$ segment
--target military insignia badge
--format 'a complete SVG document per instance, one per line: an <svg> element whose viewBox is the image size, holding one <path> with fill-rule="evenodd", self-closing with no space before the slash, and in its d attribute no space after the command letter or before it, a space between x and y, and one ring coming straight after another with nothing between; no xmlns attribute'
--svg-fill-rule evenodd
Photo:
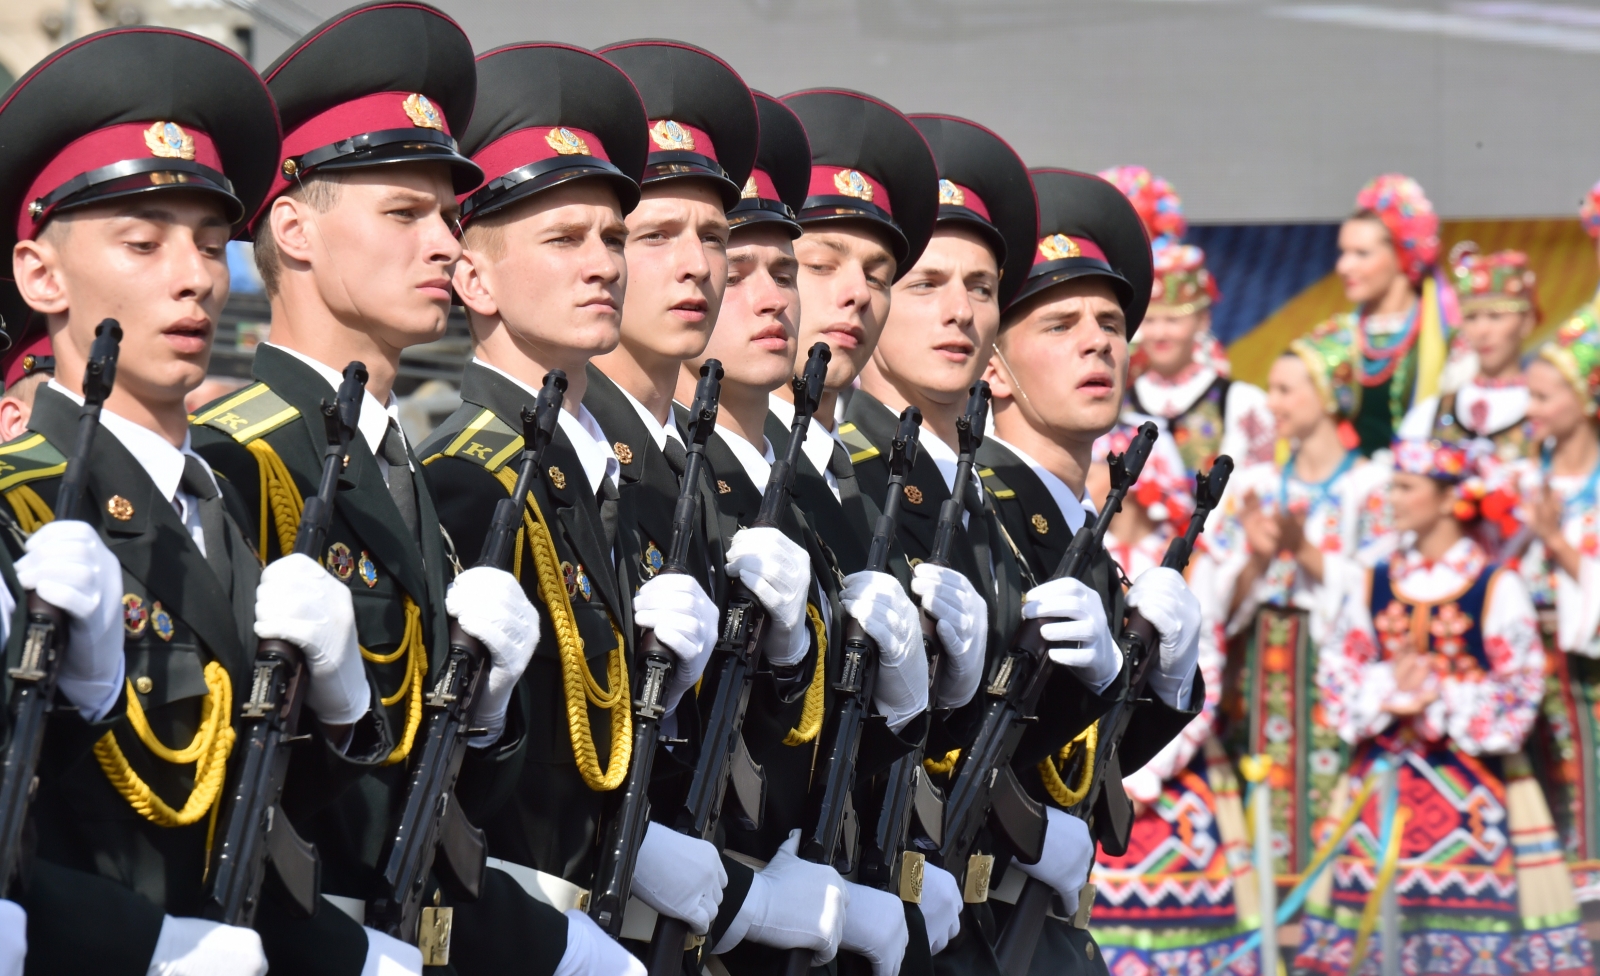
<svg viewBox="0 0 1600 976"><path fill-rule="evenodd" d="M843 195L869 202L873 200L874 188L858 171L851 169L844 169L834 174L833 181L837 190Z"/></svg>
<svg viewBox="0 0 1600 976"><path fill-rule="evenodd" d="M593 591L593 586L581 564L575 565L567 561L562 561L561 568L569 598L574 598L580 595L586 600L590 599Z"/></svg>
<svg viewBox="0 0 1600 976"><path fill-rule="evenodd" d="M151 630L164 641L171 641L175 630L173 620L169 613L158 600L152 607L150 616Z"/></svg>
<svg viewBox="0 0 1600 976"><path fill-rule="evenodd" d="M175 122L157 121L144 131L144 139L152 155L161 158L183 159L191 161L195 159L196 153L194 138Z"/></svg>
<svg viewBox="0 0 1600 976"><path fill-rule="evenodd" d="M965 206L965 195L963 190L951 181L943 178L939 182L939 205Z"/></svg>
<svg viewBox="0 0 1600 976"><path fill-rule="evenodd" d="M378 578L375 564L367 551L362 551L357 566L357 570L361 579L369 589L375 586Z"/></svg>
<svg viewBox="0 0 1600 976"><path fill-rule="evenodd" d="M924 499L924 495L921 489L917 486L908 484L904 486L904 494L907 501L914 505L921 505Z"/></svg>
<svg viewBox="0 0 1600 976"><path fill-rule="evenodd" d="M650 130L651 138L659 149L669 151L695 151L696 145L693 134L678 123L669 119L662 119L654 123Z"/></svg>
<svg viewBox="0 0 1600 976"><path fill-rule="evenodd" d="M107 500L106 507L108 514L118 521L129 521L134 513L134 508L131 502L122 496L114 495Z"/></svg>
<svg viewBox="0 0 1600 976"><path fill-rule="evenodd" d="M336 542L328 548L325 565L332 572L342 581L348 582L354 573L356 566L356 560L349 546L342 542Z"/></svg>
<svg viewBox="0 0 1600 976"><path fill-rule="evenodd" d="M718 480L716 482L718 494L726 494L731 493L732 490L730 485L724 480Z"/></svg>
<svg viewBox="0 0 1600 976"><path fill-rule="evenodd" d="M1035 514L1030 517L1030 523L1032 527L1038 534L1043 535L1047 534L1049 530L1049 524L1047 519L1041 514Z"/></svg>
<svg viewBox="0 0 1600 976"><path fill-rule="evenodd" d="M545 136L547 144L556 152L561 155L593 155L584 139L565 127L557 127L551 129Z"/></svg>
<svg viewBox="0 0 1600 976"><path fill-rule="evenodd" d="M566 486L566 477L559 467L553 466L548 467L548 478L553 487L559 490L564 490Z"/></svg>
<svg viewBox="0 0 1600 976"><path fill-rule="evenodd" d="M126 632L131 636L138 636L143 633L149 618L148 610L139 596L129 593L122 598L124 624Z"/></svg>
<svg viewBox="0 0 1600 976"><path fill-rule="evenodd" d="M642 574L646 580L654 578L664 568L664 556L653 541L648 543L641 555Z"/></svg>
<svg viewBox="0 0 1600 976"><path fill-rule="evenodd" d="M631 447L624 442L618 441L613 444L613 451L620 464L628 465L633 463L633 453Z"/></svg>
<svg viewBox="0 0 1600 976"><path fill-rule="evenodd" d="M1038 247L1039 253L1047 260L1058 260L1077 257L1081 256L1081 250L1075 241L1065 235L1057 233L1045 237L1040 240Z"/></svg>
<svg viewBox="0 0 1600 976"><path fill-rule="evenodd" d="M443 131L444 127L443 119L436 106L425 96L419 93L412 93L405 98L402 107L414 126L428 128Z"/></svg>
<svg viewBox="0 0 1600 976"><path fill-rule="evenodd" d="M751 175L747 180L742 190L741 195L741 199L755 199L759 198L759 189L754 175Z"/></svg>

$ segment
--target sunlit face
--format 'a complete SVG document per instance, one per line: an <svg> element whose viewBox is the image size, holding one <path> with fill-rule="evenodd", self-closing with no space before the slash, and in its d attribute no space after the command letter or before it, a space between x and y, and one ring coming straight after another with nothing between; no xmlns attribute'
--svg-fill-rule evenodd
<svg viewBox="0 0 1600 976"><path fill-rule="evenodd" d="M1037 431L1059 441L1088 442L1110 430L1117 420L1126 380L1128 350L1125 315L1110 285L1100 277L1082 277L1054 286L1013 311L996 344L996 354L987 373L995 399L1010 399Z"/></svg>
<svg viewBox="0 0 1600 976"><path fill-rule="evenodd" d="M832 354L825 381L826 390L837 391L848 387L868 361L883 330L889 310L896 263L881 234L864 221L828 221L807 232L794 242L794 251L799 267L798 282L802 308L799 349L808 349L819 340L829 343Z"/></svg>
<svg viewBox="0 0 1600 976"><path fill-rule="evenodd" d="M231 231L222 203L211 195L176 191L143 194L83 208L54 218L41 239L17 244L12 267L22 296L36 311L66 317L65 328L53 336L58 378L69 390L79 390L95 327L105 318L116 319L122 329L116 387L146 404L178 402L205 378L218 315L228 298L230 282L225 250Z"/></svg>
<svg viewBox="0 0 1600 976"><path fill-rule="evenodd" d="M985 367L999 326L1000 312L997 296L999 270L993 252L975 232L962 228L939 228L913 268L892 289L893 299L885 326L872 357L878 368L893 381L913 386L941 403L963 399Z"/></svg>
<svg viewBox="0 0 1600 976"><path fill-rule="evenodd" d="M1210 325L1210 310L1185 311L1183 307L1150 305L1138 332L1138 345L1144 352L1152 369L1161 376L1173 376L1194 362L1197 337Z"/></svg>
<svg viewBox="0 0 1600 976"><path fill-rule="evenodd" d="M734 231L728 250L728 280L720 314L703 354L685 364L695 371L706 358L717 358L725 368L724 382L767 391L781 387L792 374L798 343L799 303L796 260L788 233L770 224L758 224Z"/></svg>
<svg viewBox="0 0 1600 976"><path fill-rule="evenodd" d="M1534 327L1534 315L1530 312L1470 304L1462 310L1461 334L1464 340L1478 357L1480 368L1493 376L1513 367L1519 358L1522 345Z"/></svg>
<svg viewBox="0 0 1600 976"><path fill-rule="evenodd" d="M548 351L580 352L585 359L614 349L619 340L623 294L628 280L623 248L627 231L615 193L606 183L591 178L545 191L518 205L481 235L476 227L467 231L468 249L456 271L456 287L468 309L484 316L499 316L511 336L534 352L536 361L561 361L566 357Z"/></svg>
<svg viewBox="0 0 1600 976"><path fill-rule="evenodd" d="M1535 357L1530 362L1526 371L1529 400L1527 415L1537 439L1553 438L1563 440L1570 436L1586 422L1585 408L1576 391L1557 367L1540 357Z"/></svg>
<svg viewBox="0 0 1600 976"><path fill-rule="evenodd" d="M626 216L628 283L623 310L622 329L625 341L666 358L682 360L700 355L716 321L728 275L727 252L729 228L720 196L707 180L678 179L645 187L639 205Z"/></svg>
<svg viewBox="0 0 1600 976"><path fill-rule="evenodd" d="M1397 531L1425 533L1441 519L1452 517L1453 500L1449 487L1425 475L1396 472L1392 477L1389 492L1389 498L1394 526Z"/></svg>
<svg viewBox="0 0 1600 976"><path fill-rule="evenodd" d="M1338 243L1340 254L1336 268L1344 287L1346 299L1359 304L1373 302L1388 294L1401 272L1399 261L1386 229L1380 221L1373 218L1362 217L1346 220L1340 228Z"/></svg>
<svg viewBox="0 0 1600 976"><path fill-rule="evenodd" d="M1324 402L1314 383L1307 364L1295 354L1284 354L1275 361L1269 373L1267 395L1268 408L1273 415L1279 436L1299 441L1310 435L1325 418Z"/></svg>

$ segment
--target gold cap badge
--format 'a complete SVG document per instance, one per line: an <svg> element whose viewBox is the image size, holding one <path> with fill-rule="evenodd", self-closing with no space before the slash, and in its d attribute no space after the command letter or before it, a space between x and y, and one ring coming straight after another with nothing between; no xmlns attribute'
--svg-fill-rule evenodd
<svg viewBox="0 0 1600 976"><path fill-rule="evenodd" d="M858 171L851 169L846 169L834 174L833 181L837 190L843 195L869 202L873 200L874 190L872 184Z"/></svg>
<svg viewBox="0 0 1600 976"><path fill-rule="evenodd" d="M129 500L119 495L113 495L106 501L106 509L109 515L120 521L128 521L134 516L134 507Z"/></svg>
<svg viewBox="0 0 1600 976"><path fill-rule="evenodd" d="M428 128L443 131L444 127L443 119L435 105L426 97L419 93L412 93L406 97L402 107L414 126Z"/></svg>
<svg viewBox="0 0 1600 976"><path fill-rule="evenodd" d="M550 130L546 135L546 142L557 153L563 155L593 155L584 139L565 127L557 127Z"/></svg>
<svg viewBox="0 0 1600 976"><path fill-rule="evenodd" d="M753 173L747 180L743 188L741 195L742 199L754 199L759 198L759 189Z"/></svg>
<svg viewBox="0 0 1600 976"><path fill-rule="evenodd" d="M1047 236L1041 239L1038 246L1039 253L1048 260L1057 260L1080 257L1082 252L1077 243L1065 235L1057 233Z"/></svg>
<svg viewBox="0 0 1600 976"><path fill-rule="evenodd" d="M966 206L964 190L949 180L942 178L939 182L939 205Z"/></svg>
<svg viewBox="0 0 1600 976"><path fill-rule="evenodd" d="M650 129L651 138L660 149L671 151L693 151L696 147L695 140L691 132L673 120L665 119L656 122Z"/></svg>
<svg viewBox="0 0 1600 976"><path fill-rule="evenodd" d="M152 124L144 133L145 143L154 157L194 160L196 155L194 137L174 122L159 121Z"/></svg>

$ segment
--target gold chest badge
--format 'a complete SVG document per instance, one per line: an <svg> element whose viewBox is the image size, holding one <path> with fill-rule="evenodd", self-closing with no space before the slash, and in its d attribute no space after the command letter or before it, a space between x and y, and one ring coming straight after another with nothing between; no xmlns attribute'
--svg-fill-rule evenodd
<svg viewBox="0 0 1600 976"><path fill-rule="evenodd" d="M566 486L566 477L559 467L554 466L550 466L547 473L550 483L558 490L564 490Z"/></svg>
<svg viewBox="0 0 1600 976"><path fill-rule="evenodd" d="M922 490L917 486L908 484L904 486L904 491L905 499L910 503L914 505L918 505L922 504L924 497Z"/></svg>
<svg viewBox="0 0 1600 976"><path fill-rule="evenodd" d="M159 121L152 124L144 133L145 143L154 157L194 160L196 155L194 138L175 122Z"/></svg>
<svg viewBox="0 0 1600 976"><path fill-rule="evenodd" d="M412 93L403 101L402 108L414 126L444 131L443 118L435 105L425 96L419 93Z"/></svg>
<svg viewBox="0 0 1600 976"><path fill-rule="evenodd" d="M1033 514L1030 518L1030 523L1032 527L1038 534L1043 535L1047 534L1049 530L1049 524L1047 518L1040 514Z"/></svg>
<svg viewBox="0 0 1600 976"><path fill-rule="evenodd" d="M696 145L693 134L678 123L669 119L662 119L654 123L650 130L651 138L659 149L669 151L695 151Z"/></svg>
<svg viewBox="0 0 1600 976"><path fill-rule="evenodd" d="M613 451L620 464L629 465L633 463L633 452L630 446L620 440L613 444Z"/></svg>
<svg viewBox="0 0 1600 976"><path fill-rule="evenodd" d="M134 507L129 500L119 495L114 495L107 500L106 507L108 514L119 521L130 521L134 514Z"/></svg>
<svg viewBox="0 0 1600 976"><path fill-rule="evenodd" d="M565 127L557 127L550 130L545 137L547 144L556 152L561 155L593 155L584 139Z"/></svg>
<svg viewBox="0 0 1600 976"><path fill-rule="evenodd" d="M843 195L869 202L873 200L874 188L858 170L846 169L834 174L833 181L837 190Z"/></svg>

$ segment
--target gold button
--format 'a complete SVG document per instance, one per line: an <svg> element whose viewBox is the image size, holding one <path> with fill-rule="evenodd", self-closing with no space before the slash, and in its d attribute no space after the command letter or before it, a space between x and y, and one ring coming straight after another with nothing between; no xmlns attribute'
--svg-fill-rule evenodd
<svg viewBox="0 0 1600 976"><path fill-rule="evenodd" d="M138 693L147 695L151 693L154 687L152 679L147 676L140 676L134 681L135 688Z"/></svg>
<svg viewBox="0 0 1600 976"><path fill-rule="evenodd" d="M1086 942L1084 951L1086 958L1091 961L1095 960L1096 950L1095 942Z"/></svg>

